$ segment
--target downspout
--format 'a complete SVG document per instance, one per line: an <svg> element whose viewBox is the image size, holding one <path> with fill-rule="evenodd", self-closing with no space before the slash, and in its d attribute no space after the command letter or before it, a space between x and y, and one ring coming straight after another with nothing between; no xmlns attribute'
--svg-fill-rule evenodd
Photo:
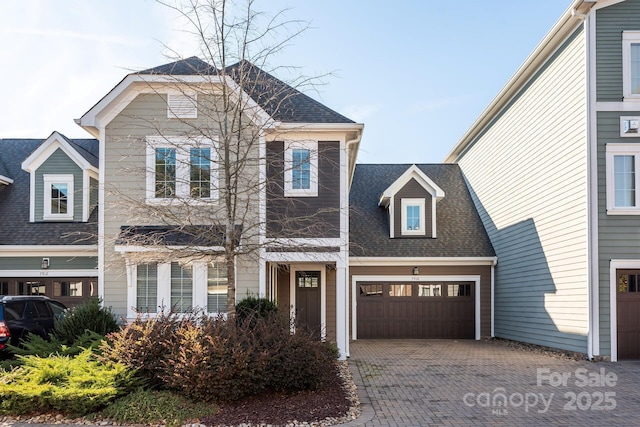
<svg viewBox="0 0 640 427"><path fill-rule="evenodd" d="M491 267L491 325L491 333L490 331L491 338L495 338L495 326L494 328L495 322L495 267L497 263L497 256L493 261Z"/></svg>

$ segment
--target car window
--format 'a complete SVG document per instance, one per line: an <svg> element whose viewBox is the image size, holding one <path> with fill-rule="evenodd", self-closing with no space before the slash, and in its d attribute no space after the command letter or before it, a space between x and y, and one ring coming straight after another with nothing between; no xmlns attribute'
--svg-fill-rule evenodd
<svg viewBox="0 0 640 427"><path fill-rule="evenodd" d="M34 318L48 318L52 317L52 314L45 301L34 301L32 302L33 306L33 312Z"/></svg>
<svg viewBox="0 0 640 427"><path fill-rule="evenodd" d="M66 310L66 307L62 304L56 301L49 301L49 304L54 316L57 320L59 320L63 317Z"/></svg>
<svg viewBox="0 0 640 427"><path fill-rule="evenodd" d="M17 301L15 302L11 302L4 304L4 319L8 321L19 320L23 318L24 313L26 305L26 302L22 301Z"/></svg>

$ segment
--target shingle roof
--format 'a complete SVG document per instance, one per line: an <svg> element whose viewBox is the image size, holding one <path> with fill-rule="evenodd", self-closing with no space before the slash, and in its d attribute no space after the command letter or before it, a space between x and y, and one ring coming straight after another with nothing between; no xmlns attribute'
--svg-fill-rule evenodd
<svg viewBox="0 0 640 427"><path fill-rule="evenodd" d="M350 255L361 257L494 257L495 253L466 186L459 166L454 164L422 164L416 165L444 191L445 197L437 202L437 216L436 220L437 238L390 238L388 214L386 209L378 206L381 193L412 165L406 164L357 164L350 193Z"/></svg>
<svg viewBox="0 0 640 427"><path fill-rule="evenodd" d="M331 109L280 80L247 61L241 61L226 68L226 73L242 86L252 99L257 103L275 120L288 123L353 123L355 122ZM213 75L220 74L214 67L196 57L189 58L141 71L135 74L188 75Z"/></svg>
<svg viewBox="0 0 640 427"><path fill-rule="evenodd" d="M147 246L187 246L210 247L220 247L224 245L225 237L225 227L220 225L205 225L171 226L165 225L157 226L121 226L120 232L116 241L116 245ZM236 236L240 236L242 229L239 225L236 229Z"/></svg>
<svg viewBox="0 0 640 427"><path fill-rule="evenodd" d="M29 210L30 178L29 173L21 169L21 164L45 139L0 139L0 163L4 163L10 178L15 179L11 185L0 185L0 245L85 245L97 243L97 208L93 211L87 223L75 222L29 222ZM90 139L75 139L69 141L73 143L74 148L82 147L88 154L97 153L98 140Z"/></svg>

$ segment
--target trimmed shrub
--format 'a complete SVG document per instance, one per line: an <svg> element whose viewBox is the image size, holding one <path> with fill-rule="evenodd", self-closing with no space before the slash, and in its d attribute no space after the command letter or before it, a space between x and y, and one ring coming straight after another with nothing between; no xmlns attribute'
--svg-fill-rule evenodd
<svg viewBox="0 0 640 427"><path fill-rule="evenodd" d="M235 312L238 323L241 324L249 319L260 318L265 318L277 313L277 306L274 302L267 299L249 295L245 298L236 304Z"/></svg>
<svg viewBox="0 0 640 427"><path fill-rule="evenodd" d="M113 313L110 308L101 307L99 298L91 298L85 302L68 310L60 320L56 321L54 331L52 335L64 345L71 345L86 333L84 331L91 331L103 336L119 330L119 326Z"/></svg>
<svg viewBox="0 0 640 427"><path fill-rule="evenodd" d="M52 355L59 355L74 356L79 354L86 349L96 350L104 339L104 336L92 331L87 330L70 345L63 344L57 337L52 335L48 341L38 335L29 333L26 339L22 340L20 346L15 346L9 345L9 350L15 355L29 356L48 357ZM21 359L17 359L18 364L21 364Z"/></svg>
<svg viewBox="0 0 640 427"><path fill-rule="evenodd" d="M31 413L54 411L76 416L87 414L103 407L119 396L139 386L139 382L134 377L134 371L118 363L103 364L95 360L90 350L85 350L74 358L66 356L53 356L46 358L34 356L18 356L24 361L22 366L2 375L0 383L0 413L13 415Z"/></svg>

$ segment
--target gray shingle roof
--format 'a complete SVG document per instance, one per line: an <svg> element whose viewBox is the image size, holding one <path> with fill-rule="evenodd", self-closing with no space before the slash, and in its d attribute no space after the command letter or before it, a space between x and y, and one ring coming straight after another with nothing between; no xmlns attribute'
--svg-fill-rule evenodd
<svg viewBox="0 0 640 427"><path fill-rule="evenodd" d="M166 225L140 226L121 226L119 235L116 241L116 245L147 246L187 246L210 247L220 247L224 245L225 239L225 227L217 224L209 225L170 226ZM235 232L238 237L241 235L242 227L237 226ZM236 244L240 243L236 240Z"/></svg>
<svg viewBox="0 0 640 427"><path fill-rule="evenodd" d="M386 209L378 206L381 194L386 189L412 165L406 164L357 164L350 193L350 255L362 257L493 257L495 253L466 186L459 166L454 164L422 164L416 165L445 192L445 197L437 203L437 238L390 238L388 215Z"/></svg>
<svg viewBox="0 0 640 427"><path fill-rule="evenodd" d="M87 223L75 222L29 222L29 197L30 191L29 174L21 169L21 164L45 139L0 139L0 162L6 166L8 174L15 181L10 185L0 185L0 245L85 245L97 243L97 208L93 211ZM93 139L75 139L71 141L74 148L82 147L89 154L97 153L98 141ZM84 156L81 150L77 150Z"/></svg>
<svg viewBox="0 0 640 427"><path fill-rule="evenodd" d="M353 121L338 113L280 80L247 61L241 61L226 68L226 72L238 82L243 81L242 86L252 99L257 103L275 120L290 123L354 123ZM196 57L189 58L141 71L135 74L188 75L215 75L219 72L212 66Z"/></svg>

